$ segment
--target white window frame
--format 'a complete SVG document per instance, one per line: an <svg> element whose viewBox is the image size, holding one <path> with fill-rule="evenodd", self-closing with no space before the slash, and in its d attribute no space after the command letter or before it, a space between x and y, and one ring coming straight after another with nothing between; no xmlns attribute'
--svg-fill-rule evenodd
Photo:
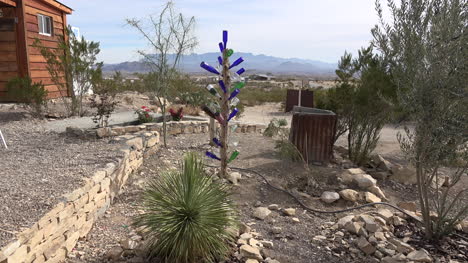
<svg viewBox="0 0 468 263"><path fill-rule="evenodd" d="M41 15L43 14L37 14L38 22L38 30L40 35L51 36L52 36L53 32L53 20L51 16ZM49 26L50 32L46 32L47 28L47 24Z"/></svg>

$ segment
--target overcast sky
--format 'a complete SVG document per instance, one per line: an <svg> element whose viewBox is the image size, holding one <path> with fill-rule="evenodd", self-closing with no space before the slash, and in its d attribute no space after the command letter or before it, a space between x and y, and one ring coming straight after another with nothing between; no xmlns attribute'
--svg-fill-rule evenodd
<svg viewBox="0 0 468 263"><path fill-rule="evenodd" d="M374 0L175 0L176 10L187 16L195 16L197 22L195 34L200 42L194 53L214 52L218 50L217 44L221 39L223 29L228 30L230 47L238 51L269 55L286 58L294 57L336 63L345 50L354 53L362 46L367 46L372 38L369 30L378 22L374 6ZM87 40L99 41L101 45L100 59L107 63L139 60L136 50L148 48L145 42L131 27L125 25L125 18L144 18L151 14L157 14L166 1L159 0L62 0L62 2L75 10L68 18L68 24L78 27Z"/></svg>

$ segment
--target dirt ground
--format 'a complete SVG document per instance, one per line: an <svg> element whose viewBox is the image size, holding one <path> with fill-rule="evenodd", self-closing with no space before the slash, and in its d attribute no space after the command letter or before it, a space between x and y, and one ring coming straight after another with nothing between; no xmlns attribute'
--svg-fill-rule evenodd
<svg viewBox="0 0 468 263"><path fill-rule="evenodd" d="M264 254L281 262L374 262L372 258L357 254L352 254L340 248L331 248L313 239L318 235L326 235L328 230L323 226L329 225L344 214L333 215L313 214L302 209L291 197L270 188L254 174L244 174L239 186L232 186L233 197L237 204L241 217L241 221L249 225L259 233L264 240L271 240L274 244L273 249L264 249ZM98 221L86 240L80 241L67 263L103 262L107 260L107 252L114 247L118 247L120 242L137 235L132 225L132 216L138 214L138 206L140 198L141 190L147 180L157 176L166 169L176 168L184 152L191 151L203 153L208 147L206 143L208 139L206 134L195 134L191 135L174 136L169 139L169 148L161 150L147 159L141 169L130 180L124 192L103 218ZM336 174L341 171L341 167L331 164L327 166L311 166L309 172L297 163L281 159L275 151L273 140L259 135L242 135L238 148L241 152L240 159L234 162L233 166L248 168L261 172L270 181L275 185L293 192L300 191L312 196L303 200L308 206L323 210L336 210L354 205L341 200L337 204L327 205L320 201L319 197L323 191L344 189L337 182ZM404 200L414 200L415 187L409 186L404 186L389 181L378 183L392 203ZM264 221L256 219L251 215L256 206L267 206L271 204L278 204L280 208L295 208L297 217L301 223L296 223L282 213L273 211L271 215ZM143 258L127 255L125 262L144 262ZM282 232L276 235L272 232L272 227L282 227ZM210 160L205 160L209 164L217 164ZM355 213L364 212L360 210Z"/></svg>

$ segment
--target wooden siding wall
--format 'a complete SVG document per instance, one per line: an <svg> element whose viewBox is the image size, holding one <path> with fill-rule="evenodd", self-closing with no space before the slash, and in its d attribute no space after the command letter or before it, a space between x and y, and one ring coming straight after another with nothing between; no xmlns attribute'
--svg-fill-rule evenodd
<svg viewBox="0 0 468 263"><path fill-rule="evenodd" d="M34 83L41 81L45 86L48 91L48 98L55 98L68 95L67 94L66 90L59 91L59 89L53 82L50 75L47 70L45 58L40 53L40 51L32 46L36 38L40 40L44 46L53 49L57 49L59 41L59 38L63 38L66 25L65 16L61 11L46 4L41 1L35 0L28 1L25 1L25 10L26 34L28 49L30 75ZM53 32L52 36L39 35L39 33L37 14L41 14L52 17L53 23Z"/></svg>
<svg viewBox="0 0 468 263"><path fill-rule="evenodd" d="M0 34L0 101L6 100L6 83L12 78L18 76L17 48L16 47L16 31L8 32L2 31ZM14 8L0 8L0 9L4 15L4 18L14 18ZM16 24L13 26L16 27Z"/></svg>

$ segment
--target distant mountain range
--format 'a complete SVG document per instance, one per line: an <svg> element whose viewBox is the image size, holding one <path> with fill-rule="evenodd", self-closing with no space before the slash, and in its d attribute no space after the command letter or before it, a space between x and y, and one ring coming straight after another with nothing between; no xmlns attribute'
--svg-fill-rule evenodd
<svg viewBox="0 0 468 263"><path fill-rule="evenodd" d="M232 61L243 56L244 62L240 65L245 68L248 73L260 73L283 74L314 75L334 76L337 65L336 64L313 60L293 58L282 58L264 55L256 55L249 53L237 52L232 57ZM204 53L202 54L192 54L183 56L179 65L180 69L187 73L193 73L197 74L206 72L199 66L202 61L214 66L218 65L217 58L220 53ZM135 61L131 62L124 62L116 64L105 64L103 68L104 72L120 71L124 73L144 73L149 71L148 65L141 61ZM174 55L170 55L169 60L174 59Z"/></svg>

